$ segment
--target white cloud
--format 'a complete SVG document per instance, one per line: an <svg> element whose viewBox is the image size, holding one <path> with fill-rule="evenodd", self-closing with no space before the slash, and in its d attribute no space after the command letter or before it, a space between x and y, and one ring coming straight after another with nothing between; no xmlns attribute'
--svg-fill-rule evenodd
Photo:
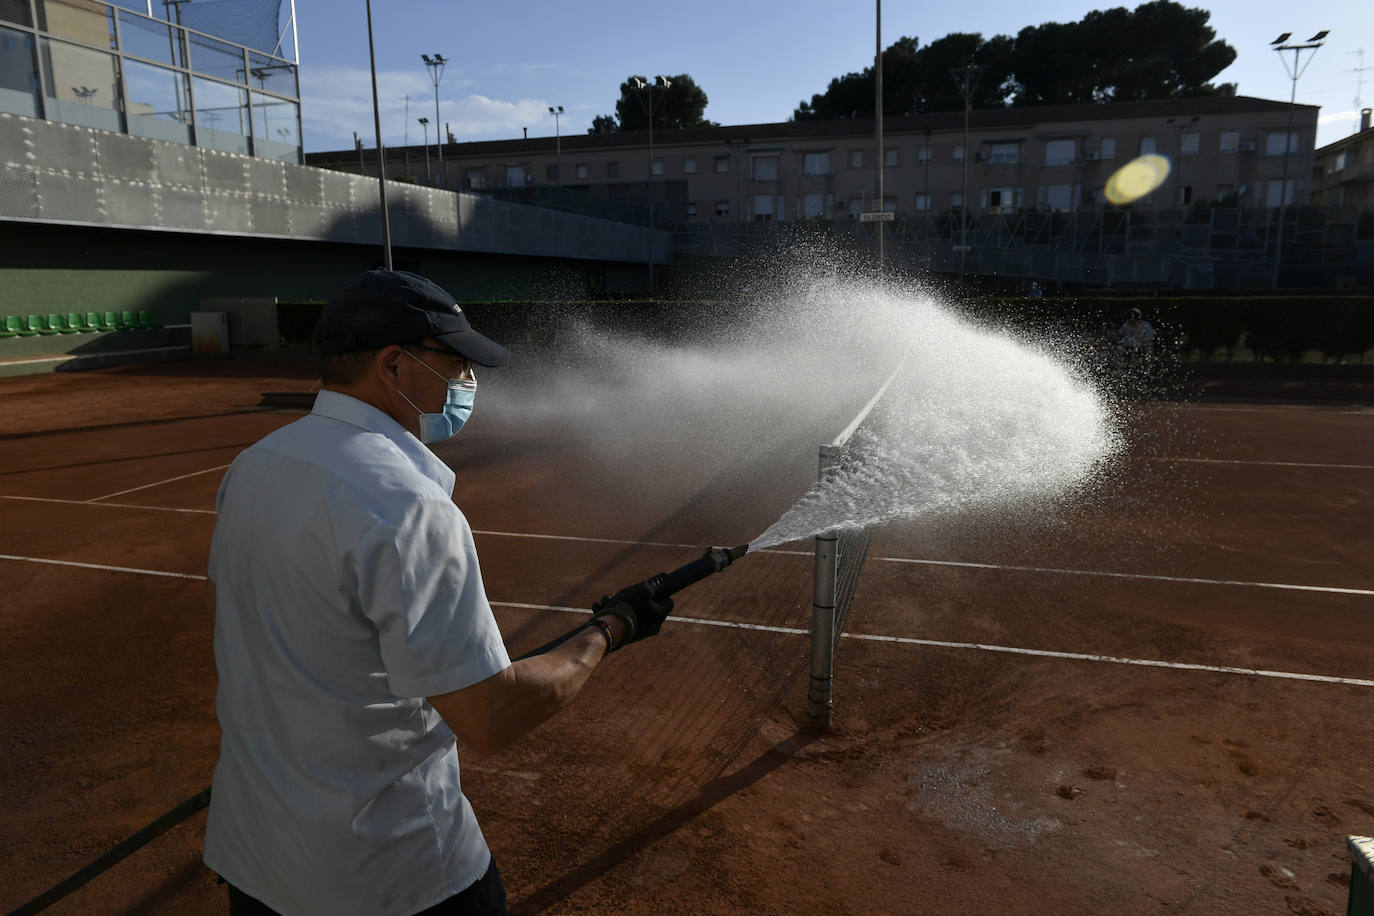
<svg viewBox="0 0 1374 916"><path fill-rule="evenodd" d="M305 147L312 151L351 148L355 130L367 149L376 148L370 73L368 69L349 67L325 67L301 70L302 113ZM440 121L447 123L458 141L518 137L522 127L538 128L543 134L543 121L547 119L548 102L534 99L502 100L474 93L456 99L444 96L447 90L469 88L472 81L458 80L440 83ZM384 71L378 73L378 96L384 140L388 145L399 146L407 137L412 146L421 144L427 129L430 143L434 141L434 124L424 127L417 122L421 116L433 121L434 87L425 71ZM409 125L406 121L406 95L409 99Z"/></svg>

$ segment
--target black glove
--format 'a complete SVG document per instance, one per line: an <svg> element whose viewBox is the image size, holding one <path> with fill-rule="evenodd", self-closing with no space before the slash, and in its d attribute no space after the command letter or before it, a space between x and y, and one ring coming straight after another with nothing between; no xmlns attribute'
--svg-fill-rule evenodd
<svg viewBox="0 0 1374 916"><path fill-rule="evenodd" d="M592 605L593 619L608 616L616 616L624 622L626 630L616 648L657 634L664 620L672 611L673 603L671 597L655 599L643 582L621 590L612 596L606 596Z"/></svg>

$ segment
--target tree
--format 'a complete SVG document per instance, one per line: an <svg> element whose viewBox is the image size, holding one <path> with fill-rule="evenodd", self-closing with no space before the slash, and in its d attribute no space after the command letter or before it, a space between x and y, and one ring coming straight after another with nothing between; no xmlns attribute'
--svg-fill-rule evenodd
<svg viewBox="0 0 1374 916"><path fill-rule="evenodd" d="M615 117L604 115L595 118L588 133L604 133L616 131L643 130L648 128L650 107L652 103L653 129L658 130L714 126L719 125L703 117L708 101L707 95L687 73L666 77L669 86L656 85L652 78L632 75L620 85L620 95L615 107Z"/></svg>
<svg viewBox="0 0 1374 916"><path fill-rule="evenodd" d="M1235 60L1236 52L1207 25L1210 15L1205 9L1184 7L1173 0L1151 0L1132 11L1122 7L1090 12L1078 21L1025 27L1013 38L1002 34L987 40L977 33L951 33L921 48L916 37L903 37L883 52L885 114L906 114L963 109L964 101L950 70L970 64L978 67L971 100L974 108L1102 102L1234 93L1234 85L1208 82ZM875 75L872 67L832 79L826 91L799 104L792 119L872 117Z"/></svg>

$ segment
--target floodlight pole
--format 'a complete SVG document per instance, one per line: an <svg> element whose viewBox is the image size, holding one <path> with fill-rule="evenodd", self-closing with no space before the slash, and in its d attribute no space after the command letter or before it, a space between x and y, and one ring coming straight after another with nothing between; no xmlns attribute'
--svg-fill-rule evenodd
<svg viewBox="0 0 1374 916"><path fill-rule="evenodd" d="M426 117L419 117L418 122L422 125L424 132L424 145L426 157L426 175L427 179L432 185L434 182L434 177L431 168L428 146L428 141L427 126L430 120Z"/></svg>
<svg viewBox="0 0 1374 916"><path fill-rule="evenodd" d="M439 98L439 86L443 73L444 68L449 60L442 55L437 53L432 56L427 54L422 54L422 59L429 71L435 88L435 106L436 142L439 178L438 184L445 184L444 180L441 137L439 131L442 123L440 115Z"/></svg>
<svg viewBox="0 0 1374 916"><path fill-rule="evenodd" d="M969 247L967 241L968 177L969 145L969 132L972 96L972 84L979 68L970 63L961 68L951 68L950 73L955 79L964 100L964 109L962 175L960 217L960 238L958 246L961 284L964 280L966 272L966 258Z"/></svg>
<svg viewBox="0 0 1374 916"><path fill-rule="evenodd" d="M561 166L561 129L560 124L561 114L564 113L564 107L560 105L558 106L548 106L549 113L555 116L556 124L556 171L560 185L563 180Z"/></svg>
<svg viewBox="0 0 1374 916"><path fill-rule="evenodd" d="M1284 149L1282 165L1274 262L1271 278L1271 286L1276 289L1279 285L1287 198L1287 183L1289 160L1292 150L1293 124L1296 101L1296 88L1298 80L1322 45L1328 32L1323 30L1304 43L1290 44L1286 41L1290 33L1285 33L1273 43L1274 49L1278 53L1292 84L1287 123L1284 138ZM1283 52L1292 50L1295 61L1290 69ZM1301 62L1301 54L1305 49L1312 52L1305 64Z"/></svg>
<svg viewBox="0 0 1374 916"><path fill-rule="evenodd" d="M883 77L881 31L881 0L875 0L875 62L874 66L875 78L875 199L873 208L874 212L884 212L884 169L885 163L883 129L884 112L883 105ZM885 229L883 221L876 226L877 246L876 251L878 273L882 274L884 266L884 241Z"/></svg>
<svg viewBox="0 0 1374 916"><path fill-rule="evenodd" d="M366 0L366 7L374 116L379 165L379 188L381 225L384 261L384 266L389 272L393 267L386 190L385 150L382 139L376 75L375 54L371 7L370 0Z"/></svg>
<svg viewBox="0 0 1374 916"><path fill-rule="evenodd" d="M648 291L651 296L655 293L653 246L653 127L654 90L660 88L666 90L671 87L671 80L659 74L651 84L634 76L631 85L635 88L647 91L648 133L648 174L647 178L648 202L648 222L646 236L648 275Z"/></svg>

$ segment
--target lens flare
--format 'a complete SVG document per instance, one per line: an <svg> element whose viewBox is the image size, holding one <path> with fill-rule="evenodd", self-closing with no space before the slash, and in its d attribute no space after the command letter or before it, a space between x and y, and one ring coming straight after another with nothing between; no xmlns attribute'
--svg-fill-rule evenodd
<svg viewBox="0 0 1374 916"><path fill-rule="evenodd" d="M1108 180L1105 187L1105 195L1111 203L1119 205L1130 203L1149 194L1161 186L1171 172L1171 164L1168 158L1162 155L1150 153L1140 156L1118 169Z"/></svg>

